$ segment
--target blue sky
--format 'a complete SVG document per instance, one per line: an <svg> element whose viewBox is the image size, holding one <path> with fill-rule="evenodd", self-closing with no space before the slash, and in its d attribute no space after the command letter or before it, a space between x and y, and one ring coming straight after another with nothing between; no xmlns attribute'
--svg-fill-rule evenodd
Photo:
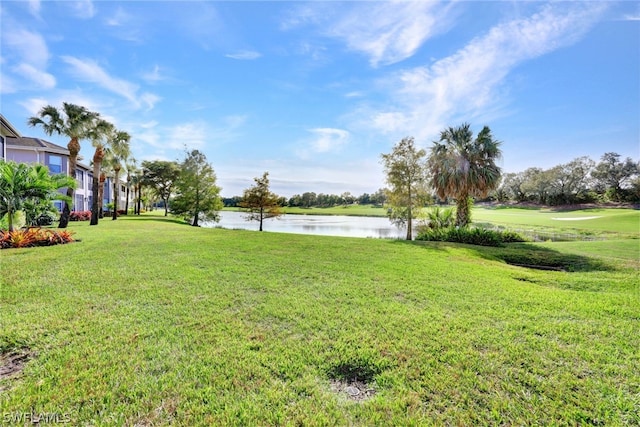
<svg viewBox="0 0 640 427"><path fill-rule="evenodd" d="M24 135L42 137L66 147L65 138L49 137L25 124L45 104L60 106L65 101L87 106L132 135L133 155L138 160L183 158L184 145L202 150L215 168L224 196L239 195L267 170L275 193L287 196L308 191L319 193L372 193L385 184L379 157L405 136L413 136L421 147L428 148L443 128L469 122L477 133L486 124L502 143L504 172L518 172L532 166L546 168L586 155L596 160L607 151L640 159L640 4L634 1L528 2L521 1L393 2L308 2L30 1L1 1L0 6L0 110ZM81 153L88 162L94 150L85 142Z"/></svg>

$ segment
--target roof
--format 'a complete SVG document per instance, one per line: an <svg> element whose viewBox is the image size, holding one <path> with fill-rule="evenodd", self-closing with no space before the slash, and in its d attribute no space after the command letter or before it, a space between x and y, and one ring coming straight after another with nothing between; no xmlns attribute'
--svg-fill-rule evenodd
<svg viewBox="0 0 640 427"><path fill-rule="evenodd" d="M0 115L0 135L4 136L8 136L21 137L20 133L17 130L1 113Z"/></svg>
<svg viewBox="0 0 640 427"><path fill-rule="evenodd" d="M26 137L10 137L6 137L7 148L18 147L41 149L38 151L48 151L61 152L68 155L69 153L68 149L44 140L38 138Z"/></svg>

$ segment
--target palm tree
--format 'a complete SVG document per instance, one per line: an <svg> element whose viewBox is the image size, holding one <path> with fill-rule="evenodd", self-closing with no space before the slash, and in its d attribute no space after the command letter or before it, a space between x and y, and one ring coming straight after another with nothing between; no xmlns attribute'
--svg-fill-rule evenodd
<svg viewBox="0 0 640 427"><path fill-rule="evenodd" d="M48 105L42 108L37 115L28 119L28 125L34 127L40 125L46 134L50 136L54 134L68 136L70 140L67 146L69 153L69 176L73 178L75 177L78 154L81 148L80 141L88 137L89 133L100 114L88 110L84 107L69 103L63 103L63 107L61 111L55 107ZM70 213L69 201L73 199L74 188L70 187L67 190L67 198L64 202L63 212L60 218L59 228L66 228L68 224Z"/></svg>
<svg viewBox="0 0 640 427"><path fill-rule="evenodd" d="M109 140L109 135L113 132L114 128L112 124L103 120L98 120L90 133L92 144L95 148L93 159L92 196L91 218L90 225L97 225L99 221L100 211L102 205L99 199L99 179L101 172L102 163L105 156L105 147Z"/></svg>
<svg viewBox="0 0 640 427"><path fill-rule="evenodd" d="M68 199L57 191L62 188L75 188L76 180L63 174L50 175L47 167L41 164L30 164L0 161L0 215L7 214L9 231L13 231L13 217L17 211L22 209L25 203L30 200L37 202L51 203L55 199Z"/></svg>
<svg viewBox="0 0 640 427"><path fill-rule="evenodd" d="M500 183L501 170L494 161L501 157L500 142L494 139L489 128L485 126L474 139L469 123L465 123L458 127L450 127L441 132L440 141L433 143L428 161L428 165L432 178L432 182L437 194L442 199L449 197L456 199L456 226L467 226L470 221L470 210L472 203L471 197L476 196L484 197Z"/></svg>
<svg viewBox="0 0 640 427"><path fill-rule="evenodd" d="M127 178L125 210L125 215L128 215L129 203L130 195L130 191L132 183L132 174L134 175L137 168L137 160L130 156L125 165L127 172Z"/></svg>
<svg viewBox="0 0 640 427"><path fill-rule="evenodd" d="M122 168L122 165L126 163L130 156L130 136L127 132L121 131L114 131L109 138L109 144L108 151L109 163L114 173L114 207L112 216L112 220L116 220L117 216L120 187L119 175Z"/></svg>

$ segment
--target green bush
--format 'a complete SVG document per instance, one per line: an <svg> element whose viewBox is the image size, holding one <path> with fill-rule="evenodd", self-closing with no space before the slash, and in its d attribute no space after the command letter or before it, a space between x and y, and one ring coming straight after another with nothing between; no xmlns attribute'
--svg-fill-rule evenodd
<svg viewBox="0 0 640 427"><path fill-rule="evenodd" d="M507 231L487 230L482 228L469 227L430 229L426 229L420 232L415 240L432 241L441 241L486 246L501 246L505 243L522 242L527 241L524 237L517 233L512 231Z"/></svg>

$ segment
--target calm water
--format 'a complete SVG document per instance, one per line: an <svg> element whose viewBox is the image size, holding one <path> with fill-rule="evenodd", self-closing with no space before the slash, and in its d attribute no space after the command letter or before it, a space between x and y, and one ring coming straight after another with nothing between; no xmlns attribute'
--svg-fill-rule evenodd
<svg viewBox="0 0 640 427"><path fill-rule="evenodd" d="M277 219L269 219L264 221L263 226L264 231L303 234L371 238L405 238L406 230L397 228L386 218L342 216L304 215L284 215ZM221 218L220 223L210 223L203 226L220 227L230 229L258 230L260 224L256 221L247 221L245 213L229 211L220 212Z"/></svg>

